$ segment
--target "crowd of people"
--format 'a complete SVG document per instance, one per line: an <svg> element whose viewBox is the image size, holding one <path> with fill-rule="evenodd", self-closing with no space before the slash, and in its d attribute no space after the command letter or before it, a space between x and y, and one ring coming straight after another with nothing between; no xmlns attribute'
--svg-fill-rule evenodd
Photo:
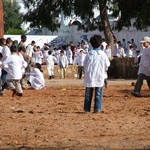
<svg viewBox="0 0 150 150"><path fill-rule="evenodd" d="M104 38L99 35L95 35L91 37L89 41L82 41L75 45L71 42L66 45L57 46L53 45L48 45L46 42L42 47L38 46L34 40L29 44L26 44L27 39L27 35L21 35L20 41L12 41L10 37L6 39L2 38L0 40L0 74L1 78L0 83L0 95L3 95L4 90L8 88L12 90L12 95L22 96L24 87L23 82L27 78L27 84L34 89L37 90L45 89L45 81L44 76L42 72L42 64L46 65L48 76L50 80L55 77L54 72L54 66L58 65L60 69L60 77L61 79L66 77L66 70L69 65L78 65L77 79L82 79L84 74L84 84L86 88L85 92L84 111L89 113L91 106L91 102L94 88L95 90L95 99L94 112L99 112L103 109L101 107L103 86L107 87L108 79L107 72L108 68L110 65L110 60L114 57L134 57L136 67L139 67L139 76L136 83L134 91L131 93L135 96L140 96L140 92L142 84L144 79L146 79L150 89L150 38L146 36L142 42L141 40L141 47L137 49L137 45L132 38L131 41L126 42L126 40L118 41L114 40L114 49L113 54L111 48L107 43Z"/></svg>
<svg viewBox="0 0 150 150"><path fill-rule="evenodd" d="M23 84L26 77L27 81L28 85L34 89L38 90L46 88L45 87L45 81L44 76L42 72L40 59L35 59L34 65L32 62L33 53L32 48L35 44L35 43L36 42L32 41L31 45L26 46L25 44L26 40L26 35L22 35L21 37L21 41L19 43L16 41L12 41L11 38L6 38L8 39L2 38L0 40L0 78L1 76L0 85L0 95L2 96L5 89L9 89L12 90L12 96L22 96L23 94L24 85ZM39 51L39 55L42 54L40 49L37 46L37 51L33 54L36 55Z"/></svg>

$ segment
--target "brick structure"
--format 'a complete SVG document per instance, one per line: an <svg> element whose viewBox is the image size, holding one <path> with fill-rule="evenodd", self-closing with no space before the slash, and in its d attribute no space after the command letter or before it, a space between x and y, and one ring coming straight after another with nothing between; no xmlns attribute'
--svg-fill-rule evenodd
<svg viewBox="0 0 150 150"><path fill-rule="evenodd" d="M4 35L4 26L3 13L3 9L2 0L0 0L0 37L1 39Z"/></svg>

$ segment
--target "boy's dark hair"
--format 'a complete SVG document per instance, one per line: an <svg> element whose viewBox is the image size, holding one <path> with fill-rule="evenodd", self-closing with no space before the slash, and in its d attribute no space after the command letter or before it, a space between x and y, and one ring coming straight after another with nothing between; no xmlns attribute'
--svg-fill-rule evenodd
<svg viewBox="0 0 150 150"><path fill-rule="evenodd" d="M26 39L27 37L24 33L22 36L21 34L21 39Z"/></svg>
<svg viewBox="0 0 150 150"><path fill-rule="evenodd" d="M3 45L4 41L6 41L6 39L4 38L0 38L0 45Z"/></svg>
<svg viewBox="0 0 150 150"><path fill-rule="evenodd" d="M0 58L4 57L3 56L1 52L0 54Z"/></svg>
<svg viewBox="0 0 150 150"><path fill-rule="evenodd" d="M17 52L17 47L14 45L13 44L10 48L11 53L16 52Z"/></svg>
<svg viewBox="0 0 150 150"><path fill-rule="evenodd" d="M51 55L52 53L52 51L48 51L48 54Z"/></svg>
<svg viewBox="0 0 150 150"><path fill-rule="evenodd" d="M42 73L43 71L40 63L35 63L36 68L38 68Z"/></svg>
<svg viewBox="0 0 150 150"><path fill-rule="evenodd" d="M102 40L102 41L106 41L104 37Z"/></svg>
<svg viewBox="0 0 150 150"><path fill-rule="evenodd" d="M26 42L27 38L28 37L24 34L22 35L21 36L21 40L22 42Z"/></svg>
<svg viewBox="0 0 150 150"><path fill-rule="evenodd" d="M32 42L31 40L31 44L35 44L35 43L34 39Z"/></svg>
<svg viewBox="0 0 150 150"><path fill-rule="evenodd" d="M49 47L47 46L43 49L45 50L49 50Z"/></svg>
<svg viewBox="0 0 150 150"><path fill-rule="evenodd" d="M37 46L37 49L40 49L40 46Z"/></svg>
<svg viewBox="0 0 150 150"><path fill-rule="evenodd" d="M11 40L11 38L7 38L6 40L6 44L9 44L14 41Z"/></svg>
<svg viewBox="0 0 150 150"><path fill-rule="evenodd" d="M90 38L90 42L93 48L99 48L102 42L102 38L101 35L95 35Z"/></svg>
<svg viewBox="0 0 150 150"><path fill-rule="evenodd" d="M61 50L60 53L64 54L64 50Z"/></svg>
<svg viewBox="0 0 150 150"><path fill-rule="evenodd" d="M24 51L22 52L26 52L26 48L24 46L20 46L18 49L19 52Z"/></svg>
<svg viewBox="0 0 150 150"><path fill-rule="evenodd" d="M131 49L134 47L131 45L128 47Z"/></svg>
<svg viewBox="0 0 150 150"><path fill-rule="evenodd" d="M66 50L67 46L68 45L63 45L62 48L62 50Z"/></svg>

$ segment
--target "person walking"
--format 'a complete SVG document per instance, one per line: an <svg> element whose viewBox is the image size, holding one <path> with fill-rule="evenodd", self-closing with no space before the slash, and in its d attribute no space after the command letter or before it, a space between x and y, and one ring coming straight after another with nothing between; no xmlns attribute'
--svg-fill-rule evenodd
<svg viewBox="0 0 150 150"><path fill-rule="evenodd" d="M12 42L11 38L7 38L6 40L6 44L3 46L2 53L2 57L3 55L2 60L2 64L5 60L9 59L8 58L11 54L10 48L12 44ZM1 77L2 83L2 92L3 90L8 88L6 80L7 76L7 72L5 68L2 68L2 73Z"/></svg>
<svg viewBox="0 0 150 150"><path fill-rule="evenodd" d="M143 44L144 48L142 52L140 63L139 62L138 76L134 89L135 90L131 92L131 94L137 97L140 97L141 95L141 88L143 84L143 82L144 78L147 82L149 88L150 90L150 37L143 37L145 38L141 41L139 41Z"/></svg>
<svg viewBox="0 0 150 150"><path fill-rule="evenodd" d="M105 73L106 69L110 66L110 62L107 56L104 51L103 52L100 48L102 41L102 37L99 35L95 35L90 38L90 42L93 48L86 56L84 61L85 73L84 82L84 86L86 87L85 91L84 108L84 112L90 112L91 108L91 104L93 95L94 88L95 89L94 108L94 113L100 112L102 111L102 107L103 89L105 77Z"/></svg>
<svg viewBox="0 0 150 150"><path fill-rule="evenodd" d="M22 77L20 81L22 88L23 89L25 89L24 84L23 80L24 82L25 80L25 70L28 64L24 57L25 55L25 50L27 50L23 47L19 47L18 50L18 55L22 60L24 63L23 65L25 66L22 68Z"/></svg>
<svg viewBox="0 0 150 150"><path fill-rule="evenodd" d="M127 55L127 47L126 40L124 39L122 39L122 46L126 55Z"/></svg>
<svg viewBox="0 0 150 150"><path fill-rule="evenodd" d="M118 46L118 52L116 56L119 57L125 57L126 55L121 43L119 43Z"/></svg>
<svg viewBox="0 0 150 150"><path fill-rule="evenodd" d="M35 52L33 52L34 63L37 63L42 64L43 54L40 48L40 46L37 46Z"/></svg>
<svg viewBox="0 0 150 150"><path fill-rule="evenodd" d="M68 66L68 60L66 56L65 54L64 56L64 52L62 49L60 52L59 62L58 60L58 65L60 68L60 78L62 79L66 77L66 69Z"/></svg>
<svg viewBox="0 0 150 150"><path fill-rule="evenodd" d="M84 73L84 68L83 63L85 59L86 54L87 53L83 51L85 50L81 49L77 57L78 71L78 79L82 79L82 77Z"/></svg>
<svg viewBox="0 0 150 150"><path fill-rule="evenodd" d="M2 86L2 82L1 77L3 64L2 66L2 60L1 62L3 55L2 57L2 53L0 53L0 96L3 96Z"/></svg>
<svg viewBox="0 0 150 150"><path fill-rule="evenodd" d="M105 50L104 51L108 58L110 60L112 56L110 55L112 55L111 50L112 52L111 47L112 46L107 45Z"/></svg>
<svg viewBox="0 0 150 150"><path fill-rule="evenodd" d="M4 69L6 69L8 74L7 77L6 76L8 86L13 92L12 96L16 95L18 96L22 96L23 92L20 81L22 77L22 68L24 68L27 66L24 66L24 60L20 58L19 54L18 56L18 51L16 46L12 46L11 45L10 50L12 54L4 61L3 62L3 66L7 68Z"/></svg>
<svg viewBox="0 0 150 150"><path fill-rule="evenodd" d="M27 46L27 37L24 33L22 36L21 34L21 39L18 45L18 47L24 47L26 50Z"/></svg>
<svg viewBox="0 0 150 150"><path fill-rule="evenodd" d="M57 64L57 60L56 57L52 55L52 51L48 51L48 55L49 54L46 59L46 65L49 78L50 79L54 78L54 66L56 62Z"/></svg>
<svg viewBox="0 0 150 150"><path fill-rule="evenodd" d="M68 60L68 64L71 65L73 64L73 54L71 48L71 47L72 46L68 45L66 51L66 55Z"/></svg>
<svg viewBox="0 0 150 150"><path fill-rule="evenodd" d="M6 43L6 39L4 38L0 38L0 53L2 53L2 50Z"/></svg>
<svg viewBox="0 0 150 150"><path fill-rule="evenodd" d="M33 61L33 55L34 51L35 41L31 41L31 45L30 43L26 48L26 56L27 54L29 58L30 56L30 62L29 62L27 67L26 68L26 72L31 72L32 65Z"/></svg>

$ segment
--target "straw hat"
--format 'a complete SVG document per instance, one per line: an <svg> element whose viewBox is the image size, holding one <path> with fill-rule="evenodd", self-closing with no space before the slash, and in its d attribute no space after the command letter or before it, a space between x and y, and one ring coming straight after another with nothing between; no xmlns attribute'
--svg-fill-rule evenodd
<svg viewBox="0 0 150 150"><path fill-rule="evenodd" d="M140 41L141 43L150 42L150 37L144 37L142 41Z"/></svg>

